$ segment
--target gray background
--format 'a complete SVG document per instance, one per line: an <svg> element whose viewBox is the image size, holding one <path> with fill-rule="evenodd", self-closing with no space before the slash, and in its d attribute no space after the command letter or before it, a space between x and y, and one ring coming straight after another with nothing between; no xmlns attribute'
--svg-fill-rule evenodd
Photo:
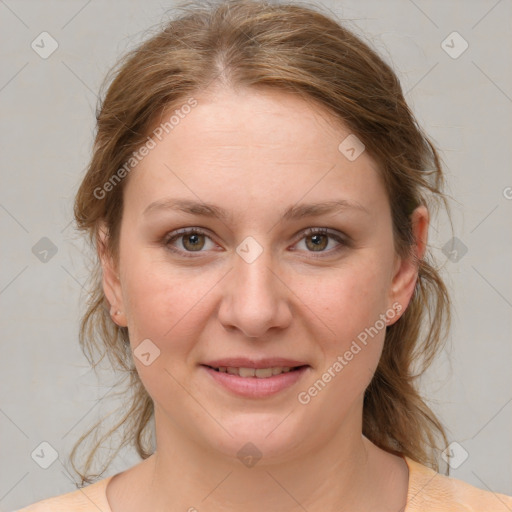
<svg viewBox="0 0 512 512"><path fill-rule="evenodd" d="M0 103L1 109L0 140L2 146L0 204L1 249L0 296L2 342L0 404L0 510L11 510L46 497L76 489L66 469L68 452L79 435L112 405L109 382L99 383L79 350L77 335L82 288L87 275L85 246L70 226L73 197L90 155L98 88L107 71L121 54L145 37L174 3L167 1L0 1ZM397 70L408 101L421 124L437 144L446 165L454 218L458 255L441 250L452 237L442 214L430 229L430 244L443 267L456 309L450 344L421 385L448 430L450 441L457 441L470 456L450 474L481 488L512 495L512 376L510 370L512 313L511 246L512 177L510 172L512 111L511 0L493 1L357 1L323 2L351 28L365 37ZM42 31L48 31L60 46L48 59L42 59L30 46ZM44 440L59 453L59 458L45 471L30 456ZM470 44L458 58L450 57L440 44L455 30ZM42 262L31 249L45 236L58 248ZM112 474L138 461L131 452L123 452L108 474ZM460 458L464 452L456 445L454 454ZM462 258L460 242L468 249ZM453 52L462 46L455 40Z"/></svg>

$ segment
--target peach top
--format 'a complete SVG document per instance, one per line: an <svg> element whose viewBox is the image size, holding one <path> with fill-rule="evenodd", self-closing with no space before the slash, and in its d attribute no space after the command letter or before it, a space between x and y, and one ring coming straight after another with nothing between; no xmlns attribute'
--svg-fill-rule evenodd
<svg viewBox="0 0 512 512"><path fill-rule="evenodd" d="M408 457L403 457L409 467L409 481L406 507L404 512L512 512L512 497L480 489L465 482L436 472L430 468L414 461ZM40 501L15 512L112 512L106 496L106 489L111 476L85 487L65 494Z"/></svg>

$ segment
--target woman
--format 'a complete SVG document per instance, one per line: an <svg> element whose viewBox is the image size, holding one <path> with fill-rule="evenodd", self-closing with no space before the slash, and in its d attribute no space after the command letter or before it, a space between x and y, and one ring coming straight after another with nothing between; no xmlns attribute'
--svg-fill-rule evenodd
<svg viewBox="0 0 512 512"><path fill-rule="evenodd" d="M417 392L414 364L426 368L445 340L450 318L448 293L428 253L427 239L430 216L436 204L447 205L443 192L443 173L438 154L415 120L404 99L397 77L378 55L353 34L312 7L239 1L208 7L192 6L126 58L110 86L100 110L92 162L76 196L75 215L79 228L87 232L99 255L96 287L82 322L81 342L89 355L105 355L130 378L131 405L117 426L136 447L143 461L131 468L76 491L31 505L23 511L237 511L337 510L341 511L512 510L512 498L480 489L439 473L438 458L448 444L442 425ZM93 482L92 465L102 439L79 470L84 484Z"/></svg>

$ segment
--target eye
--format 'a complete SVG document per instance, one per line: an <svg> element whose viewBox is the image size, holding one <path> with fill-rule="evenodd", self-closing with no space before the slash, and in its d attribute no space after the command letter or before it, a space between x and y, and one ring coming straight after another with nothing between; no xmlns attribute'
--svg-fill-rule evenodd
<svg viewBox="0 0 512 512"><path fill-rule="evenodd" d="M311 252L327 253L331 254L336 253L344 247L348 245L348 241L344 240L344 238L338 234L332 233L327 228L309 228L301 237L300 242L304 240L306 248ZM329 239L337 241L339 245L333 249L327 251L325 250L329 245ZM313 256L317 258L322 256Z"/></svg>
<svg viewBox="0 0 512 512"><path fill-rule="evenodd" d="M205 246L205 238L211 240L211 239L206 233L206 232L199 228L189 228L180 230L169 236L164 239L164 245L170 250L184 255L187 257L195 257L185 253L200 252ZM173 246L174 242L181 238L182 238L179 249Z"/></svg>
<svg viewBox="0 0 512 512"><path fill-rule="evenodd" d="M207 245L206 241L208 240L215 245L210 236L205 231L200 228L184 228L165 237L163 241L164 246L173 252L178 253L186 257L196 257L192 253L200 253ZM349 245L348 241L338 234L332 233L327 228L309 228L302 236L299 242L304 240L308 252L327 253L336 253L340 250ZM327 251L325 250L329 245L329 239L334 240L338 243L338 247ZM175 244L179 239L182 239L177 248ZM317 258L322 256L313 256Z"/></svg>

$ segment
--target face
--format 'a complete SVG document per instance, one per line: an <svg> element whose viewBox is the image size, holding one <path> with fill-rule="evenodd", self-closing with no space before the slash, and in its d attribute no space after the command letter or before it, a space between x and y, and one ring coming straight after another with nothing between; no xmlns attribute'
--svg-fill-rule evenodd
<svg viewBox="0 0 512 512"><path fill-rule="evenodd" d="M110 303L123 312L115 320L128 328L135 361L142 382L156 405L157 436L183 436L227 456L234 456L249 440L268 458L289 458L335 439L341 425L349 425L359 436L363 394L375 371L382 350L386 326L395 322L406 308L415 285L416 270L412 263L395 255L389 202L375 163L364 150L354 161L338 147L351 132L314 106L283 92L219 91L208 96L196 96L197 104L145 157L131 173L125 188L118 269L104 259L104 289ZM209 370L207 366L258 367L303 367L269 377L264 370L251 378ZM420 209L415 212L415 232L424 242L428 214ZM304 207L324 203L341 205L334 210ZM205 203L222 215L209 216ZM203 208L176 208L196 202ZM220 361L227 358L244 358L249 361ZM262 361L278 357L286 361Z"/></svg>

